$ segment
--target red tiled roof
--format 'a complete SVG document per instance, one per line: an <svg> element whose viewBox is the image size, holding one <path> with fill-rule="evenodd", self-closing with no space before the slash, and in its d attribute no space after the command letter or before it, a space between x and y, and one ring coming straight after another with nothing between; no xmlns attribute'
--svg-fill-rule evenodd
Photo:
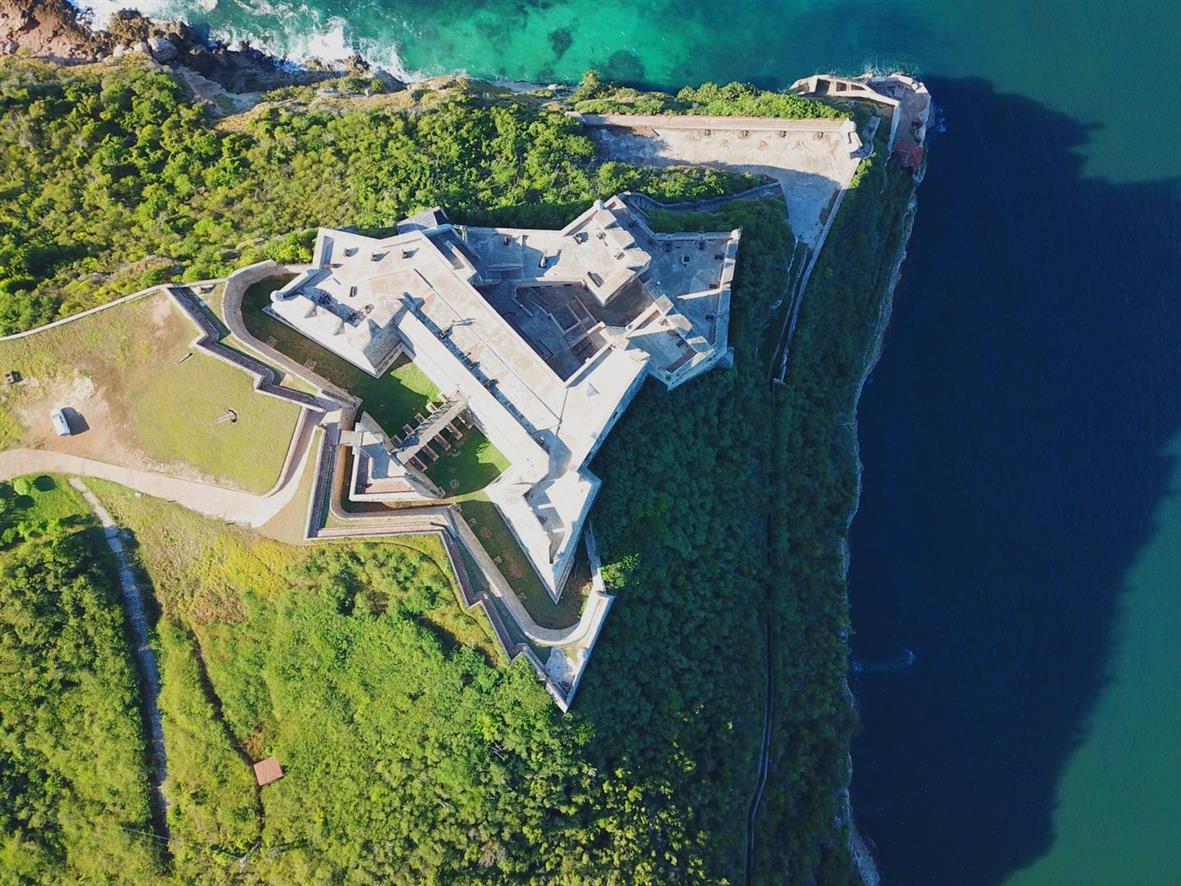
<svg viewBox="0 0 1181 886"><path fill-rule="evenodd" d="M272 756L256 763L253 766L257 782L260 787L283 778L283 771L277 759Z"/></svg>
<svg viewBox="0 0 1181 886"><path fill-rule="evenodd" d="M905 142L900 142L896 145L894 153L900 164L913 170L918 170L921 166L923 158L923 150L922 146L916 144Z"/></svg>

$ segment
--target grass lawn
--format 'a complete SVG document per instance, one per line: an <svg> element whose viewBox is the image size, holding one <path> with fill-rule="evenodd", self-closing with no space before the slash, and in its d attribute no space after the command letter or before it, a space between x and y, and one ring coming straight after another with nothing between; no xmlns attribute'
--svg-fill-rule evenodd
<svg viewBox="0 0 1181 886"><path fill-rule="evenodd" d="M478 430L473 428L465 432L463 440L457 447L451 439L454 451L441 454L427 469L427 476L450 496L465 496L483 489L509 467L510 461Z"/></svg>
<svg viewBox="0 0 1181 886"><path fill-rule="evenodd" d="M196 330L162 292L23 338L0 342L0 367L21 373L22 383L0 387L0 446L43 447L139 468L208 478L260 494L270 489L279 475L300 411L296 405L256 393L249 374L191 348ZM49 412L58 405L67 407L75 436L58 438L50 425ZM232 408L238 421L218 422Z"/></svg>
<svg viewBox="0 0 1181 886"><path fill-rule="evenodd" d="M545 628L564 628L578 622L586 597L585 588L576 588L573 581L563 594L559 603L555 604L515 538L493 503L483 496L472 496L459 505L462 514L497 565L535 622Z"/></svg>

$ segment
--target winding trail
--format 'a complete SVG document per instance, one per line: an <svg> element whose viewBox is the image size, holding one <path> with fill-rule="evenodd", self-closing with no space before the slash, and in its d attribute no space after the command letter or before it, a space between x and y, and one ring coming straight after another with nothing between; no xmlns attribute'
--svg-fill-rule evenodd
<svg viewBox="0 0 1181 886"><path fill-rule="evenodd" d="M148 735L152 768L153 805L158 833L166 841L170 839L166 821L167 802L162 788L167 772L161 717L157 702L160 689L159 673L154 652L149 643L144 601L127 551L120 536L120 531L110 514L80 479L70 478L70 485L80 493L102 525L107 544L117 560L126 619L134 641L134 650L141 681L141 702Z"/></svg>

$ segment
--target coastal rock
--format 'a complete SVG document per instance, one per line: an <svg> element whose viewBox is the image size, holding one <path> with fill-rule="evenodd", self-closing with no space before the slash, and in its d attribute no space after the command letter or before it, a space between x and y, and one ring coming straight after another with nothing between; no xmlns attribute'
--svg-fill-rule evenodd
<svg viewBox="0 0 1181 886"><path fill-rule="evenodd" d="M97 35L79 21L77 11L63 0L0 0L0 54L11 55L23 49L35 56L66 63L94 60L107 53L108 45L105 36Z"/></svg>
<svg viewBox="0 0 1181 886"><path fill-rule="evenodd" d="M310 64L296 68L255 48L244 40L236 50L203 36L184 22L154 21L132 10L117 10L109 17L104 30L92 30L90 20L65 0L0 0L0 55L10 55L20 51L61 63L91 62L108 56L118 58L132 51L147 56L154 67L161 63L190 68L234 95L248 96L289 85L308 85L339 76L343 62L320 65ZM368 72L382 81L388 92L402 87L396 79Z"/></svg>
<svg viewBox="0 0 1181 886"><path fill-rule="evenodd" d="M175 44L169 39L160 37L153 37L148 41L153 57L160 62L168 62L176 59L179 55L179 51Z"/></svg>

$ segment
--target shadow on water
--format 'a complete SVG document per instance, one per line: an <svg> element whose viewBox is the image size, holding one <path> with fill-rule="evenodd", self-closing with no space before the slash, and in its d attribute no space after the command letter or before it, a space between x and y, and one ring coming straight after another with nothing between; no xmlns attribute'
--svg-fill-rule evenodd
<svg viewBox="0 0 1181 886"><path fill-rule="evenodd" d="M1171 465L1159 453L1181 424L1181 312L1174 281L1181 277L1181 210L1174 181L1119 186L1082 177L1079 151L1089 139L1088 127L1020 96L1000 95L979 79L927 82L946 111L949 131L936 141L885 353L862 402L860 427L865 475L861 508L852 533L851 585L856 656L880 659L907 645L921 656L916 666L898 674L863 675L855 680L865 733L855 742L855 806L860 822L879 847L884 876L894 883L996 884L1049 849L1056 785L1107 677L1121 579L1150 534L1153 509L1166 491Z"/></svg>

